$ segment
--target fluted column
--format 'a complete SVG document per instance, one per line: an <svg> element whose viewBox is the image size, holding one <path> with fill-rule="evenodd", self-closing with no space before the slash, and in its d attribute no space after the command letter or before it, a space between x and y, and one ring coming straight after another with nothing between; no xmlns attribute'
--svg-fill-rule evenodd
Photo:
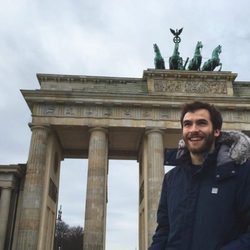
<svg viewBox="0 0 250 250"><path fill-rule="evenodd" d="M42 201L44 186L44 178L46 162L46 153L47 143L49 131L48 127L44 126L31 126L32 134L29 155L25 180L23 195L23 201L21 211L17 245L19 250L37 250L38 239L39 235L39 227L41 216Z"/></svg>
<svg viewBox="0 0 250 250"><path fill-rule="evenodd" d="M156 228L156 219L157 211L159 200L161 189L164 173L164 151L163 136L163 132L159 129L151 129L146 131L147 139L147 168L148 166L147 173L147 198L148 196L147 205L147 219L148 227L147 225L148 233L148 237L147 241L150 246L152 240L152 236Z"/></svg>
<svg viewBox="0 0 250 250"><path fill-rule="evenodd" d="M107 130L102 128L95 128L90 130L89 152L88 157L88 177L87 186L86 205L85 216L84 239L84 250L105 250L106 217L107 191L107 176L108 154L108 147Z"/></svg>
<svg viewBox="0 0 250 250"><path fill-rule="evenodd" d="M6 235L8 222L9 212L12 189L10 187L6 188L5 187L1 189L0 209L0 250L4 250L4 247Z"/></svg>

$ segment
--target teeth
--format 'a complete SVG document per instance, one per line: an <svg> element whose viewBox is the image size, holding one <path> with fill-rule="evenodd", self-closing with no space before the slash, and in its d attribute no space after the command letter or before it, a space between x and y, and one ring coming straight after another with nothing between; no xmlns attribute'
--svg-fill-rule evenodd
<svg viewBox="0 0 250 250"><path fill-rule="evenodd" d="M203 138L190 138L191 141L198 141L202 139Z"/></svg>

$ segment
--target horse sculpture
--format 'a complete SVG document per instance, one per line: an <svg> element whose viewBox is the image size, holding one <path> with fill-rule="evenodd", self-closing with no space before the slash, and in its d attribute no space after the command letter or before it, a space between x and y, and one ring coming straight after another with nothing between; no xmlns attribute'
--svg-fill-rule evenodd
<svg viewBox="0 0 250 250"><path fill-rule="evenodd" d="M159 48L157 44L153 44L155 55L154 61L155 67L155 69L165 69L165 63L163 57L161 55Z"/></svg>
<svg viewBox="0 0 250 250"><path fill-rule="evenodd" d="M213 50L212 54L212 58L205 62L202 68L202 71L213 71L217 66L221 66L220 67L218 71L221 71L222 65L222 63L220 63L219 54L222 52L221 45L219 45Z"/></svg>
<svg viewBox="0 0 250 250"><path fill-rule="evenodd" d="M188 70L200 70L200 68L202 60L201 52L200 52L203 46L201 41L198 41L195 49L194 56L190 61L188 66Z"/></svg>
<svg viewBox="0 0 250 250"><path fill-rule="evenodd" d="M169 69L172 70L185 70L186 65L189 59L190 58L187 58L183 66L183 61L182 57L179 56L179 54L180 54L178 50L179 48L179 43L175 43L175 46L174 51L172 55L169 59Z"/></svg>

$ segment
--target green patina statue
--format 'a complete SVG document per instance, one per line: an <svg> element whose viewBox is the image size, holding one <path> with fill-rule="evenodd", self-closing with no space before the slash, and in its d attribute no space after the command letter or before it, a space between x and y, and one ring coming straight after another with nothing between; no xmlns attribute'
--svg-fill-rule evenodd
<svg viewBox="0 0 250 250"><path fill-rule="evenodd" d="M181 42L181 38L179 36L182 32L183 28L179 29L180 30L176 29L176 30L170 28L171 33L174 35L173 41L175 42L173 43L180 43Z"/></svg>
<svg viewBox="0 0 250 250"><path fill-rule="evenodd" d="M217 66L221 66L220 67L218 71L221 71L222 65L222 63L220 63L219 55L222 51L221 45L219 45L213 50L212 54L212 58L205 62L202 68L202 71L213 71Z"/></svg>
<svg viewBox="0 0 250 250"><path fill-rule="evenodd" d="M165 62L162 56L161 55L160 50L157 44L153 44L155 55L154 61L155 67L155 69L165 69Z"/></svg>
<svg viewBox="0 0 250 250"><path fill-rule="evenodd" d="M179 43L181 42L181 38L179 36L181 33L183 29L183 28L179 29L175 29L177 30L170 29L171 32L174 36L173 40L175 44L174 50L172 55L169 59L169 69L172 70L185 70L186 65L189 59L190 58L187 58L183 66L183 60L181 56L180 57L179 48Z"/></svg>
<svg viewBox="0 0 250 250"><path fill-rule="evenodd" d="M188 70L198 70L199 72L201 64L202 60L201 52L200 52L203 46L201 41L198 41L196 46L193 58L191 59L188 66Z"/></svg>
<svg viewBox="0 0 250 250"><path fill-rule="evenodd" d="M213 50L211 59L207 60L203 65L201 69L202 58L201 51L203 47L202 41L198 41L196 45L194 55L192 59L190 61L188 66L188 70L207 71L213 71L217 66L221 67L217 70L221 72L222 64L220 61L219 55L222 51L222 49L221 45L219 45ZM179 45L182 39L178 36L182 33L183 29L184 28L182 28L178 30L170 29L171 32L174 36L173 40L174 44L175 44L173 53L171 57L169 57L169 69L172 70L185 70L187 64L189 59L189 56L184 63L179 51ZM156 43L152 46L154 47L155 57L154 59L155 69L165 69L165 63L163 58L161 55L159 48Z"/></svg>
<svg viewBox="0 0 250 250"><path fill-rule="evenodd" d="M169 59L169 69L172 70L185 70L186 65L189 59L190 58L187 58L183 66L183 60L181 56L180 57L179 48L179 43L176 42L175 45L174 50L172 55Z"/></svg>

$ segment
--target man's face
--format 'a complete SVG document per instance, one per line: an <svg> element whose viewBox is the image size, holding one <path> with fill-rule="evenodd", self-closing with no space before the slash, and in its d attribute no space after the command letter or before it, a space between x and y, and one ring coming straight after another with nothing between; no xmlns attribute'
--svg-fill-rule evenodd
<svg viewBox="0 0 250 250"><path fill-rule="evenodd" d="M193 112L187 112L184 117L183 120L183 131L182 129L183 134L183 138L188 149L193 155L200 154L202 154L206 152L210 152L214 149L215 139L215 138L219 136L220 132L220 130L214 130L213 127L210 117L209 111L205 109L199 109Z"/></svg>

